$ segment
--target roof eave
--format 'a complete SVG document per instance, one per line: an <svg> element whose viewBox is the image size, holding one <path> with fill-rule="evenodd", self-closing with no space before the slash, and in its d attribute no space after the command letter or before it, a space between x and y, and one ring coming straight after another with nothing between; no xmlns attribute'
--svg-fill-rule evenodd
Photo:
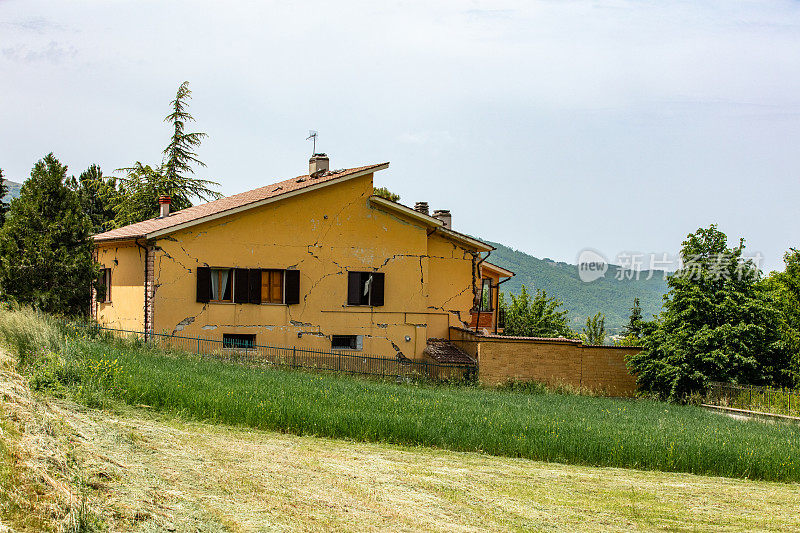
<svg viewBox="0 0 800 533"><path fill-rule="evenodd" d="M467 244L475 248L479 252L487 252L495 250L496 248L483 242L458 232L442 227L438 227L435 231L445 237L460 243Z"/></svg>
<svg viewBox="0 0 800 533"><path fill-rule="evenodd" d="M494 250L495 248L483 242L458 232L445 228L443 222L437 218L425 214L406 206L379 196L374 195L369 198L369 201L377 206L403 215L419 222L428 227L433 228L435 232L439 233L444 237L453 240L462 244L466 244L480 252L486 252Z"/></svg>
<svg viewBox="0 0 800 533"><path fill-rule="evenodd" d="M248 204L216 213L180 224L152 232L143 236L148 239L155 239L181 230L186 228L228 216L294 196L360 177L385 169L389 167L389 163L386 162L343 177L339 179L330 180L268 198Z"/></svg>
<svg viewBox="0 0 800 533"><path fill-rule="evenodd" d="M436 228L443 226L443 222L435 217L422 213L402 204L398 203L376 195L369 196L370 203L382 208L395 212L417 221L428 227Z"/></svg>

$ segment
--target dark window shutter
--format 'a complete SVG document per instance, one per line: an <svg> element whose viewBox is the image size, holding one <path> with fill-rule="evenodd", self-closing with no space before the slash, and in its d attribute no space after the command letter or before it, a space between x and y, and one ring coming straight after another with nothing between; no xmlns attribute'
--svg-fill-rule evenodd
<svg viewBox="0 0 800 533"><path fill-rule="evenodd" d="M348 272L348 290L347 305L360 305L361 279L361 272L352 272Z"/></svg>
<svg viewBox="0 0 800 533"><path fill-rule="evenodd" d="M234 303L249 303L249 269L237 268L234 271Z"/></svg>
<svg viewBox="0 0 800 533"><path fill-rule="evenodd" d="M371 306L384 306L384 283L385 285L384 273L376 272L372 274L373 278L371 289Z"/></svg>
<svg viewBox="0 0 800 533"><path fill-rule="evenodd" d="M198 302L206 303L210 301L211 291L211 269L208 267L197 267L197 294L196 298Z"/></svg>
<svg viewBox="0 0 800 533"><path fill-rule="evenodd" d="M253 304L260 304L262 299L261 295L262 285L262 273L261 269L249 269L249 302Z"/></svg>
<svg viewBox="0 0 800 533"><path fill-rule="evenodd" d="M299 304L300 300L300 283L299 270L286 270L284 273L285 288L284 299L284 303L288 305Z"/></svg>

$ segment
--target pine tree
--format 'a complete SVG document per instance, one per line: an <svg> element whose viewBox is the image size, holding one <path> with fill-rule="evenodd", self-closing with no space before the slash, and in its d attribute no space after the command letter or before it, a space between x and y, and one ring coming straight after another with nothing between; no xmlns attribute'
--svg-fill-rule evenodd
<svg viewBox="0 0 800 533"><path fill-rule="evenodd" d="M0 231L0 288L4 294L23 304L27 304L47 312L64 315L77 315L86 313L90 299L90 287L97 274L89 238L90 221L81 207L78 195L65 184L67 168L50 153L34 165L30 178L22 186L19 197L12 203L6 223Z"/></svg>
<svg viewBox="0 0 800 533"><path fill-rule="evenodd" d="M94 234L109 230L114 226L114 219L117 206L121 200L121 194L118 187L116 178L104 176L99 166L94 163L76 179L73 175L68 181L68 186L77 193L83 210L89 218L91 223L91 233Z"/></svg>
<svg viewBox="0 0 800 533"><path fill-rule="evenodd" d="M123 199L118 205L115 223L118 227L158 216L159 210L158 197L164 195L171 196L171 209L175 211L192 206L192 200L196 198L204 201L220 198L222 194L211 188L220 185L213 181L194 178L193 165L206 166L194 151L208 134L200 132L186 133L186 124L194 119L188 111L188 102L191 98L191 92L188 87L188 80L180 85L175 98L171 103L172 111L163 120L172 124L173 132L169 143L163 152L162 162L157 168L137 161L130 167L119 169L127 174L121 179Z"/></svg>
<svg viewBox="0 0 800 533"><path fill-rule="evenodd" d="M624 327L625 337L633 337L637 339L641 338L643 333L644 323L642 316L642 311L640 305L639 298L634 298L633 306L631 309L631 313L628 324Z"/></svg>

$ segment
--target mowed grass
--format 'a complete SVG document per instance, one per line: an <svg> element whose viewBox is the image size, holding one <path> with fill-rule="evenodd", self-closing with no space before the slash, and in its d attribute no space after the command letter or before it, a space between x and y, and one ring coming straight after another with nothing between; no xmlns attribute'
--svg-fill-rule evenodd
<svg viewBox="0 0 800 533"><path fill-rule="evenodd" d="M38 355L39 363L31 362L35 382L45 387L57 383L90 399L109 395L133 405L144 405L206 421L317 436L434 447L571 464L622 467L780 481L800 481L800 427L738 421L694 407L641 400L634 401L543 393L535 394L486 388L403 384L369 381L350 377L272 369L255 369L185 354L171 354L119 340L75 336L65 341L58 356ZM0 334L11 340L8 329L0 316Z"/></svg>

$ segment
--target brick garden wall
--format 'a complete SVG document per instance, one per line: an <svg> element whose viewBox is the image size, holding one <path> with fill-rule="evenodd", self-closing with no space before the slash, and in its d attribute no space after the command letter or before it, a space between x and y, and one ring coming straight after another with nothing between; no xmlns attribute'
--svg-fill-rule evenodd
<svg viewBox="0 0 800 533"><path fill-rule="evenodd" d="M542 382L549 385L563 384L604 393L613 396L633 396L637 389L635 379L628 371L624 359L626 355L638 352L638 348L601 346L584 346L579 340L564 340L476 335L469 331L458 328L450 328L450 340L478 360L480 382L490 385L499 385L511 380Z"/></svg>

